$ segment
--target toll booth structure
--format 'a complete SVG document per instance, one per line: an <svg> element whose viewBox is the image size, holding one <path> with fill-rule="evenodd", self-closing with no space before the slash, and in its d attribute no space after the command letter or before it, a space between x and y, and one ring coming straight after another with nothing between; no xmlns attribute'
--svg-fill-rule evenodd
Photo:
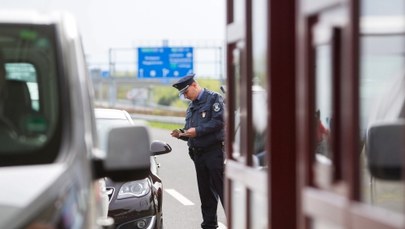
<svg viewBox="0 0 405 229"><path fill-rule="evenodd" d="M403 174L405 147L405 107L404 58L405 44L405 1L393 1L387 4L371 0L227 0L226 53L226 147L227 159L225 173L227 227L232 229L245 228L301 229L324 228L380 228L393 229L405 228L405 192Z"/></svg>

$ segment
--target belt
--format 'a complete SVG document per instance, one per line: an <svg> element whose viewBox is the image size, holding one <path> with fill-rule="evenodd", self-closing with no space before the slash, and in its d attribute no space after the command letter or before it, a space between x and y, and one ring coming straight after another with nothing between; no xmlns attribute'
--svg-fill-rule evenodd
<svg viewBox="0 0 405 229"><path fill-rule="evenodd" d="M196 154L200 154L205 153L218 148L222 148L224 146L224 142L220 142L213 144L207 147L189 147L190 151Z"/></svg>

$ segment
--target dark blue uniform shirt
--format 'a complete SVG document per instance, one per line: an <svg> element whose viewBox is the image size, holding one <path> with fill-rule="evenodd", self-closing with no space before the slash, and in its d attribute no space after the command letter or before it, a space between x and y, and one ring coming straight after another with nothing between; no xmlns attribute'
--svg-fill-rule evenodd
<svg viewBox="0 0 405 229"><path fill-rule="evenodd" d="M198 98L190 103L186 115L186 123L184 129L188 129L193 127L196 128L197 137L193 138L181 138L184 140L188 140L188 147L203 148L208 147L215 144L218 144L224 141L224 107L223 98L220 94L210 91L204 88Z"/></svg>

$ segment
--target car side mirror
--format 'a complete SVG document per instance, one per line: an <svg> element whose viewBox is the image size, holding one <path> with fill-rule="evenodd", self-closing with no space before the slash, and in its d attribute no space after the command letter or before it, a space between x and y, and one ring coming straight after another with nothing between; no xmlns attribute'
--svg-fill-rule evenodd
<svg viewBox="0 0 405 229"><path fill-rule="evenodd" d="M162 141L156 140L155 140L151 143L150 147L150 151L153 157L154 156L168 153L172 151L172 149L169 144L166 143Z"/></svg>
<svg viewBox="0 0 405 229"><path fill-rule="evenodd" d="M94 159L95 174L96 178L108 177L114 181L125 181L142 179L148 176L150 168L150 156L149 149L150 145L149 132L146 125L136 125L117 127L113 128L109 131L107 143L107 150L105 158L101 159Z"/></svg>
<svg viewBox="0 0 405 229"><path fill-rule="evenodd" d="M368 130L367 135L366 151L368 162L368 167L371 174L374 177L386 180L400 180L402 177L402 170L404 158L403 158L405 151L405 120L398 120L398 121L387 123L379 123L374 125Z"/></svg>

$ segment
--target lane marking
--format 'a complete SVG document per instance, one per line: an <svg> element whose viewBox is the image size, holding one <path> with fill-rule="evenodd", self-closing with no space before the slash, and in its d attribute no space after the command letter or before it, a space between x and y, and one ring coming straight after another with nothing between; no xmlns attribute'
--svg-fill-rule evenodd
<svg viewBox="0 0 405 229"><path fill-rule="evenodd" d="M218 222L218 227L219 225L218 229L227 229L227 227L223 224L220 222Z"/></svg>
<svg viewBox="0 0 405 229"><path fill-rule="evenodd" d="M194 205L194 203L175 190L173 189L165 189L165 191L176 199L181 203L184 205L188 206L193 205Z"/></svg>

